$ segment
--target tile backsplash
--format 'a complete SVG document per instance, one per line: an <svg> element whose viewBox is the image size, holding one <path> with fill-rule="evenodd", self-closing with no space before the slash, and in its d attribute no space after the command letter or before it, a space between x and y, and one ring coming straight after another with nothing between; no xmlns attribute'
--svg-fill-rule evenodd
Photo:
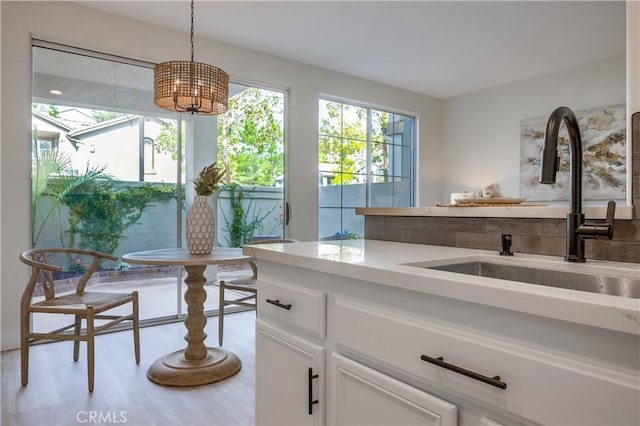
<svg viewBox="0 0 640 426"><path fill-rule="evenodd" d="M500 234L507 233L514 235L512 248L515 252L561 256L565 255L565 219L470 218L458 217L410 217L388 216L365 216L365 237L369 239L494 250L499 250ZM615 220L614 225L614 233L613 240L586 240L586 258L593 259L640 263L640 220L637 215L640 204L640 111L632 115L632 195L634 208L634 220Z"/></svg>

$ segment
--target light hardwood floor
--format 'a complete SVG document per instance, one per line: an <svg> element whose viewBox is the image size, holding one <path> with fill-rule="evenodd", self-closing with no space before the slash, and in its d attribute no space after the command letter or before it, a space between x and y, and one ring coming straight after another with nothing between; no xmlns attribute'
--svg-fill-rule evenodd
<svg viewBox="0 0 640 426"><path fill-rule="evenodd" d="M73 362L73 342L60 342L31 346L29 385L20 387L20 354L18 350L1 352L1 424L5 426L22 425L53 426L109 424L173 426L184 425L253 425L254 418L255 310L225 315L225 332L224 347L235 353L243 363L241 371L235 376L217 383L191 388L176 388L157 385L146 378L147 368L159 357L185 347L184 337L186 330L182 322L141 328L141 364L135 365L132 334L130 330L100 335L96 338L95 389L93 393L87 393L86 346L82 344L79 362ZM208 346L217 346L217 317L209 317L206 327Z"/></svg>

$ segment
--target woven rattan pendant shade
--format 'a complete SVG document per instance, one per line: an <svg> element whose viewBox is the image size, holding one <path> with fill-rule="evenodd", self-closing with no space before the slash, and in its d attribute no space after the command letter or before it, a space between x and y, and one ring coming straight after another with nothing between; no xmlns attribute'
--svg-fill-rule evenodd
<svg viewBox="0 0 640 426"><path fill-rule="evenodd" d="M170 61L157 64L154 68L154 103L159 107L166 110L178 112L189 112L193 114L212 115L222 114L228 110L229 75L221 69L210 65L194 61L194 0L191 0L191 61Z"/></svg>
<svg viewBox="0 0 640 426"><path fill-rule="evenodd" d="M222 114L228 110L228 91L229 77L227 73L221 69L207 64L189 61L170 61L157 64L154 69L154 103L159 107L169 111L186 112L209 115Z"/></svg>

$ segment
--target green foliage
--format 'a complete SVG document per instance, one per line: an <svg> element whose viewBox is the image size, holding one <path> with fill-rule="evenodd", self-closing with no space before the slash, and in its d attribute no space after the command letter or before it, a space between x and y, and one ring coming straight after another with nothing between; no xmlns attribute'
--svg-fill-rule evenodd
<svg viewBox="0 0 640 426"><path fill-rule="evenodd" d="M283 96L281 93L255 88L249 88L230 98L228 112L217 117L217 148L218 158L226 171L226 183L235 182L242 185L273 186L277 177L282 176L284 172ZM169 153L174 161L177 157L177 129L175 124L165 124L155 141L155 145L157 153Z"/></svg>
<svg viewBox="0 0 640 426"><path fill-rule="evenodd" d="M242 185L271 186L275 185L275 179L284 174L283 129L283 97L281 93L254 88L250 88L229 99L229 109L227 113L218 117L218 157L222 159L227 173L226 183L232 182Z"/></svg>
<svg viewBox="0 0 640 426"><path fill-rule="evenodd" d="M166 123L162 125L161 131L155 141L155 148L157 153L166 153L170 154L172 160L177 160L177 144L178 138L177 131L177 127L175 123L171 122L172 123ZM183 157L184 159L184 143L183 146Z"/></svg>
<svg viewBox="0 0 640 426"><path fill-rule="evenodd" d="M60 206L65 196L79 186L96 179L104 179L109 177L104 172L104 167L87 168L82 175L71 174L71 159L66 155L56 150L41 152L38 148L36 133L34 129L32 144L32 206L31 210L32 238L32 247L36 247L39 239L47 223L55 218L60 219ZM43 197L48 197L52 204L47 208L43 207ZM60 238L62 244L62 234Z"/></svg>
<svg viewBox="0 0 640 426"><path fill-rule="evenodd" d="M366 170L367 158L367 109L337 102L320 101L319 142L319 163L333 164L332 171L336 175L330 183L336 185L354 183L357 179L356 173L364 174ZM371 141L375 142L384 142L384 132L388 119L388 113L379 111L372 111ZM375 145L372 151L372 163L377 164L386 160L385 154Z"/></svg>
<svg viewBox="0 0 640 426"><path fill-rule="evenodd" d="M113 253L117 247L126 229L138 221L147 205L154 202L167 202L176 197L176 189L174 185L164 184L165 185L146 184L139 186L125 188L117 191L113 189L113 181L109 179L87 181L68 192L62 199L62 203L69 208L69 217L71 246L75 246L75 234L80 235L79 248L87 248L106 253Z"/></svg>
<svg viewBox="0 0 640 426"><path fill-rule="evenodd" d="M68 269L71 272L77 273L79 275L83 274L87 269L88 268L88 264L84 262L83 261L80 257L76 257L72 262Z"/></svg>
<svg viewBox="0 0 640 426"><path fill-rule="evenodd" d="M55 151L39 152L36 134L34 130L32 142L32 157L31 186L32 206L31 211L32 247L35 247L45 224L52 215L59 212L59 202L54 201L52 206L48 210L44 210L41 202L45 193L50 175L60 175L70 168L70 158Z"/></svg>
<svg viewBox="0 0 640 426"><path fill-rule="evenodd" d="M111 120L120 117L124 116L125 114L107 111L93 110L92 111L92 115L96 122L101 122Z"/></svg>
<svg viewBox="0 0 640 426"><path fill-rule="evenodd" d="M57 106L53 105L34 103L32 103L32 109L55 118L59 118L59 111Z"/></svg>
<svg viewBox="0 0 640 426"><path fill-rule="evenodd" d="M321 111L319 150L319 162L324 163L334 164L332 171L336 174L331 184L352 183L356 181L355 172L363 173L366 169L366 140L367 136L366 115L366 109L336 102L321 102L320 108L324 107L324 111Z"/></svg>
<svg viewBox="0 0 640 426"><path fill-rule="evenodd" d="M243 201L247 199L245 196L245 191L242 186L236 183L224 186L224 190L228 191L233 215L230 222L223 210L221 210L225 224L224 230L228 232L230 237L225 239L229 247L240 247L245 244L248 238L254 235L255 231L263 226L263 222L275 209L275 205L271 210L264 214L260 210L256 211L255 203L253 205L253 199L250 198L245 209Z"/></svg>

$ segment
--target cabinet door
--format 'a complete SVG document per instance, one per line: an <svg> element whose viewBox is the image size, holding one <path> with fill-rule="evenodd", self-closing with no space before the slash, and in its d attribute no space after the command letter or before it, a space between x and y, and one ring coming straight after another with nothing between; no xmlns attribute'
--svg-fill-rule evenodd
<svg viewBox="0 0 640 426"><path fill-rule="evenodd" d="M256 411L255 409L256 425L324 425L324 349L288 333L279 330L258 319L256 337Z"/></svg>
<svg viewBox="0 0 640 426"><path fill-rule="evenodd" d="M333 354L331 362L331 378L332 388L331 397L332 425L392 425L396 426L405 425L457 425L457 407L452 404L370 368L337 354Z"/></svg>

